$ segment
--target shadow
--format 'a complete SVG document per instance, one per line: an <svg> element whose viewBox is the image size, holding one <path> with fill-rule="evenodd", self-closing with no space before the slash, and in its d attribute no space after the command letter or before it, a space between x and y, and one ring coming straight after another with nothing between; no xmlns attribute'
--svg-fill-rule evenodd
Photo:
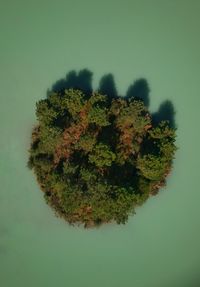
<svg viewBox="0 0 200 287"><path fill-rule="evenodd" d="M92 84L92 79L93 73L87 69L83 69L78 72L74 70L67 73L65 78L59 80L53 84L51 89L47 91L47 96L52 92L57 92L62 94L65 89L71 89L69 88L78 89L82 90L88 97L93 91ZM150 91L149 85L145 77L137 80L131 85L129 87L124 98L129 99L133 97L137 100L142 100L145 106L148 108L150 104L150 95L149 97ZM157 112L152 114L152 120L153 124L157 125L160 121L165 120L169 122L170 127L174 128L176 127L175 122L175 110L173 105L171 101L167 100L161 104ZM100 79L99 86L97 90L100 93L108 96L110 102L115 98L119 98L113 74L110 73L105 75Z"/></svg>
<svg viewBox="0 0 200 287"><path fill-rule="evenodd" d="M99 84L98 92L104 95L107 95L109 98L111 100L118 97L117 93L116 84L115 86L114 76L110 73L111 74L107 74L102 77Z"/></svg>
<svg viewBox="0 0 200 287"><path fill-rule="evenodd" d="M86 69L82 69L84 70L80 70L78 73L74 70L73 70L68 73L67 72L66 78L58 80L57 82L53 84L51 90L46 93L56 92L63 93L65 89L71 89L69 88L79 89L83 91L86 95L90 95L88 94L92 93L92 78L93 74L90 70Z"/></svg>
<svg viewBox="0 0 200 287"><path fill-rule="evenodd" d="M143 101L145 106L148 107L149 107L150 102L149 93L150 91L148 83L146 79L142 78L137 80L128 88L125 98L126 97L128 99L132 97L134 97L136 99L141 100Z"/></svg>
<svg viewBox="0 0 200 287"><path fill-rule="evenodd" d="M175 119L175 110L173 105L171 101L169 100L167 100L161 104L157 112L153 113L152 116L152 121L154 125L158 125L160 121L168 121L171 128L176 128Z"/></svg>

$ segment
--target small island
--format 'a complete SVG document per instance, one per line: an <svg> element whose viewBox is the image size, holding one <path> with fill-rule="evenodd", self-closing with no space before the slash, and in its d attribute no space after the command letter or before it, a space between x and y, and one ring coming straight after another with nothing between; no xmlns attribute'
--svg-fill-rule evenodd
<svg viewBox="0 0 200 287"><path fill-rule="evenodd" d="M164 121L154 124L150 113L142 100L135 97L110 97L99 92L92 92L88 95L79 89L66 89L61 92L50 92L46 98L36 103L36 115L39 123L33 130L28 166L33 169L47 203L55 210L56 214L62 217L70 224L82 224L86 227L98 226L107 222L125 223L129 215L135 213L135 208L145 202L150 196L158 193L159 189L165 185L166 178L170 172L176 148L175 143L175 128L171 127L168 121Z"/></svg>

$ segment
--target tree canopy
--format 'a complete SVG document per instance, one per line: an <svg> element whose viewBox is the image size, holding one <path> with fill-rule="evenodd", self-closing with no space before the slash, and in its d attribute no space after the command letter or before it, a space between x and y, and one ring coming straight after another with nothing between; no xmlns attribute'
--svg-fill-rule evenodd
<svg viewBox="0 0 200 287"><path fill-rule="evenodd" d="M28 166L33 169L48 204L55 210L57 215L62 217L71 224L83 223L85 227L94 226L113 221L120 223L125 223L129 215L134 213L135 207L146 201L150 195L156 194L165 183L166 177L170 172L176 148L175 143L175 129L171 127L167 121L162 121L158 124L153 124L152 117L142 101L135 97L125 98L115 96L111 101L109 95L103 95L97 92L92 92L88 97L83 91L75 89L67 89L63 92L51 92L47 98L39 101L36 105L37 126L33 130Z"/></svg>

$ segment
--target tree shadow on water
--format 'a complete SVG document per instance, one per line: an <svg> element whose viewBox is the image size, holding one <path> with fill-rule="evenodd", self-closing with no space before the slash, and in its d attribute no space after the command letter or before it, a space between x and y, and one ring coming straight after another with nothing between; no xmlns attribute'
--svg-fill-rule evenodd
<svg viewBox="0 0 200 287"><path fill-rule="evenodd" d="M176 128L175 119L175 111L174 106L170 100L165 100L160 106L157 112L153 113L152 116L152 121L154 125L158 125L160 121L168 121L171 128Z"/></svg>
<svg viewBox="0 0 200 287"><path fill-rule="evenodd" d="M134 97L135 98L143 101L145 106L148 107L149 107L150 102L150 98L149 96L150 90L149 85L146 79L142 78L137 80L131 85L130 85L128 89L125 97L128 98Z"/></svg>
<svg viewBox="0 0 200 287"><path fill-rule="evenodd" d="M110 73L105 75L101 78L99 85L98 92L105 95L109 95L107 96L112 100L113 98L117 98L117 91L114 79L114 76Z"/></svg>
<svg viewBox="0 0 200 287"><path fill-rule="evenodd" d="M51 90L48 92L60 92L60 93L64 92L65 89L69 89L71 88L75 89L79 89L83 91L84 93L89 94L92 92L92 78L93 74L91 71L87 69L82 69L84 70L80 70L78 73L74 70L71 71L67 73L66 77L63 79L58 80L57 82L53 84Z"/></svg>
<svg viewBox="0 0 200 287"><path fill-rule="evenodd" d="M56 92L63 93L65 89L71 89L69 88L78 89L82 90L88 97L93 91L92 84L92 79L93 73L87 69L83 69L78 72L74 70L68 72L65 78L59 80L53 84L51 90L47 90L47 96L49 93ZM127 90L126 95L121 98L129 99L133 97L137 100L143 101L144 105L148 108L150 104L150 95L149 97L150 91L149 84L145 78L140 78L135 81L131 84ZM170 100L165 100L160 106L157 112L152 113L152 121L154 125L158 125L160 121L164 120L169 122L170 127L174 128L176 127L175 120L175 110L173 104ZM99 86L96 90L100 93L108 96L110 103L114 99L120 97L117 90L113 74L109 73L101 77L99 82Z"/></svg>
<svg viewBox="0 0 200 287"><path fill-rule="evenodd" d="M137 80L136 80L128 89L125 97L128 99L132 97L133 97L138 100L142 100L145 106L148 108L150 104L150 95L149 97L150 90L149 85L146 79L142 78ZM165 100L160 106L157 112L153 113L152 116L152 121L155 126L159 124L162 121L168 121L171 128L175 128L176 127L175 120L175 110L173 104L170 100Z"/></svg>

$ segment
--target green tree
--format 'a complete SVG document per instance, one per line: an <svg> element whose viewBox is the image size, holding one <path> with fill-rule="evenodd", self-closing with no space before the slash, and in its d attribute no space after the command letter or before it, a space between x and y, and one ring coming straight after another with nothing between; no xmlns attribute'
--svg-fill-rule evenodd
<svg viewBox="0 0 200 287"><path fill-rule="evenodd" d="M111 166L112 162L114 161L116 157L114 153L112 152L108 146L102 143L100 143L96 145L93 150L91 154L90 152L89 158L89 162L92 163L93 163L97 166L96 167L100 168L106 166Z"/></svg>
<svg viewBox="0 0 200 287"><path fill-rule="evenodd" d="M68 89L62 92L49 94L47 98L39 101L36 105L37 126L33 129L28 166L33 169L42 190L47 203L55 210L56 214L62 217L71 224L83 223L86 228L113 221L119 223L124 223L128 220L128 216L135 213L135 207L142 204L150 195L155 194L164 183L171 168L176 149L175 142L176 130L171 128L168 122L162 122L158 125L154 126L149 112L142 102L133 98L129 99L116 97L111 101L109 95L102 95L98 93L93 93L89 96L84 94L82 90Z"/></svg>

